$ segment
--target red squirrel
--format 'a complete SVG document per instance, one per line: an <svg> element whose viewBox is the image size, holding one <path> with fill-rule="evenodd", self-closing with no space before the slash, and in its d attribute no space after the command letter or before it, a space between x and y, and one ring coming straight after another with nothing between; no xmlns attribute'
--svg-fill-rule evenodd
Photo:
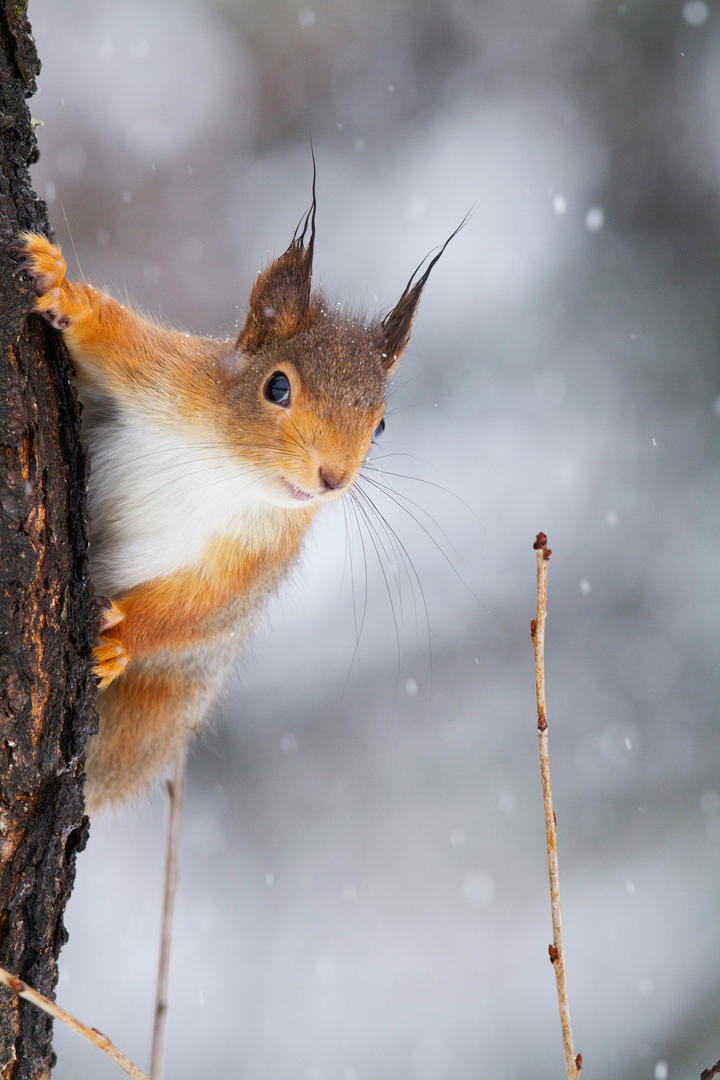
<svg viewBox="0 0 720 1080"><path fill-rule="evenodd" d="M257 613L298 557L303 538L320 507L347 493L359 475L374 436L382 431L386 383L407 345L422 288L449 240L418 278L415 270L394 309L371 322L330 307L320 291L311 291L316 206L314 201L285 252L260 273L251 291L248 316L236 341L195 336L152 323L85 282L68 282L62 250L37 233L20 236L21 268L29 272L37 297L34 309L62 333L74 365L83 409L82 425L90 456L91 575L98 594L109 596L92 662L99 681L99 729L88 749L86 797L89 810L139 794L169 765L181 743L205 718Z"/></svg>

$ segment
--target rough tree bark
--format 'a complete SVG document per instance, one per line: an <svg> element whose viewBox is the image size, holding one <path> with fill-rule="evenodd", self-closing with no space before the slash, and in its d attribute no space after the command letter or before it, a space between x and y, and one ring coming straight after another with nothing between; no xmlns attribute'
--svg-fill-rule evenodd
<svg viewBox="0 0 720 1080"><path fill-rule="evenodd" d="M56 333L35 316L25 317L32 301L29 284L13 276L15 262L7 246L23 228L48 232L47 209L32 191L27 168L38 153L25 98L34 92L39 64L26 16L26 0L0 0L0 411L0 850L0 964L51 997L57 978L57 956L66 936L62 915L73 884L75 857L88 836L82 793L84 742L96 726L94 682L87 665L95 623L86 559L85 458L79 439L77 401L69 377L69 361ZM0 1077L4 1080L36 1080L49 1075L53 1061L51 1020L4 989L0 991Z"/></svg>

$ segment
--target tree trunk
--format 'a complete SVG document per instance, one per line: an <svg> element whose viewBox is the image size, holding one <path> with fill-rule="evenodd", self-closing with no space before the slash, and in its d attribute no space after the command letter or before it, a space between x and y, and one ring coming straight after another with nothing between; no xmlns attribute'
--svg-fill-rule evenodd
<svg viewBox="0 0 720 1080"><path fill-rule="evenodd" d="M15 261L7 246L23 228L48 233L47 209L32 191L27 168L38 153L25 98L34 92L39 64L25 14L26 0L0 0L0 435L0 818L0 964L50 997L57 980L57 956L66 936L62 915L73 884L76 853L83 848L88 833L82 794L85 741L96 725L94 680L87 664L96 623L87 566L86 462L79 438L77 399L69 378L69 361L57 335L36 316L25 317L33 302L29 283L13 276ZM53 1061L51 1020L4 989L0 993L0 1077L4 1080L36 1080L49 1075Z"/></svg>

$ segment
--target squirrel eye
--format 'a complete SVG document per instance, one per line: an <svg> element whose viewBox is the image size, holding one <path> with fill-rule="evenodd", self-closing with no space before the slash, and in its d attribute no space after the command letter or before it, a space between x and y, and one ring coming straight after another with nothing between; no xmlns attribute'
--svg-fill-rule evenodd
<svg viewBox="0 0 720 1080"><path fill-rule="evenodd" d="M384 432L386 425L385 420L386 419L382 418L379 423L373 434L373 439L377 438Z"/></svg>
<svg viewBox="0 0 720 1080"><path fill-rule="evenodd" d="M264 397L269 401L283 407L288 407L290 404L290 385L289 380L285 374L281 372L276 372L269 377L264 386L263 391Z"/></svg>

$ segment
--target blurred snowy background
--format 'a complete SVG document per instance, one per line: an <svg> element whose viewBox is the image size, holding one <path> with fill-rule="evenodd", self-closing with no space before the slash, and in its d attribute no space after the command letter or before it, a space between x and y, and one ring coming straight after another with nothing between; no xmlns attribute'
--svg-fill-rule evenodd
<svg viewBox="0 0 720 1080"><path fill-rule="evenodd" d="M319 168L316 278L333 298L375 311L394 303L413 267L474 206L473 215L431 276L374 461L399 494L378 502L412 558L422 589L394 558L387 534L363 541L338 507L318 523L294 581L275 604L190 766L171 991L168 1077L227 1076L267 1080L510 1080L563 1074L553 978L546 951L551 935L536 745L530 622L534 609L534 533L550 534L549 713L573 1021L588 1076L634 1080L694 1077L720 1055L720 740L718 733L720 334L720 9L702 0L411 1L195 0L31 0L30 13L44 67L32 113L43 122L35 180L67 251L70 228L86 277L187 329L232 334L258 269L283 249L310 196L310 132ZM159 793L146 805L94 822L69 909L58 998L144 1065L148 1057L163 857L165 801ZM113 1067L66 1031L57 1029L58 1080L116 1077Z"/></svg>

